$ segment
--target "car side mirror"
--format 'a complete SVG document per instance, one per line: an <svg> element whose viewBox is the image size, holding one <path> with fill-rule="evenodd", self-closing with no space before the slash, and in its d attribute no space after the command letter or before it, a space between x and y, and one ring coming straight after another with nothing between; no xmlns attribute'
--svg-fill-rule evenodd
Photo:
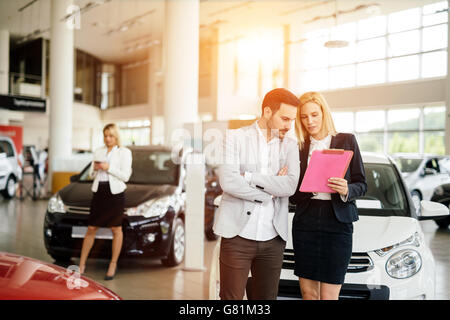
<svg viewBox="0 0 450 320"><path fill-rule="evenodd" d="M7 156L6 153L0 153L0 159L4 159L8 157Z"/></svg>
<svg viewBox="0 0 450 320"><path fill-rule="evenodd" d="M422 200L421 203L421 215L419 216L419 220L429 220L448 217L449 213L449 208L444 205L440 203L430 201L426 200Z"/></svg>
<svg viewBox="0 0 450 320"><path fill-rule="evenodd" d="M424 168L424 176L429 175L433 175L437 174L437 171L435 169L429 168Z"/></svg>
<svg viewBox="0 0 450 320"><path fill-rule="evenodd" d="M75 182L79 180L80 176L81 175L78 174L70 176L70 182Z"/></svg>

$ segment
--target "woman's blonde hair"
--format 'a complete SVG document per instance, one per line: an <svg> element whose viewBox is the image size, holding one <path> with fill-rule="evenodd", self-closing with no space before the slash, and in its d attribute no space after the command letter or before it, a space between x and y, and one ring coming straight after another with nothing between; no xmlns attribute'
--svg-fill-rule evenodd
<svg viewBox="0 0 450 320"><path fill-rule="evenodd" d="M119 129L117 125L113 123L110 123L106 125L105 126L103 129L103 135L107 129L108 130L109 130L112 135L116 138L117 146L121 147L121 142Z"/></svg>
<svg viewBox="0 0 450 320"><path fill-rule="evenodd" d="M327 135L333 135L333 136L337 134L331 114L329 106L327 102L321 93L317 92L307 92L299 97L300 103L297 111L297 115L295 123L295 131L297 136L300 149L302 149L306 140L309 139L309 134L306 128L303 127L301 120L301 111L303 106L308 103L311 102L315 103L321 107L322 113L323 118L321 132Z"/></svg>

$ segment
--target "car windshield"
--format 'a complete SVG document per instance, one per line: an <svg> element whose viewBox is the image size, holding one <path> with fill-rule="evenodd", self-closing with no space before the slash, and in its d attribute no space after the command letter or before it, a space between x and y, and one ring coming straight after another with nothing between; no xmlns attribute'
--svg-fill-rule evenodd
<svg viewBox="0 0 450 320"><path fill-rule="evenodd" d="M139 150L133 150L132 153L133 160L132 165L132 174L129 181L126 183L131 184L149 184L158 185L165 184L178 185L179 165L174 164L171 158L171 153L167 151ZM78 181L85 182L92 182L92 180L89 176L89 165L82 172Z"/></svg>
<svg viewBox="0 0 450 320"><path fill-rule="evenodd" d="M416 171L420 165L423 159L400 158L395 158L396 162L401 172L408 173Z"/></svg>
<svg viewBox="0 0 450 320"><path fill-rule="evenodd" d="M368 189L366 194L356 200L356 207L357 205L359 215L380 216L411 216L404 188L401 183L401 178L397 173L393 166L389 164L364 163Z"/></svg>

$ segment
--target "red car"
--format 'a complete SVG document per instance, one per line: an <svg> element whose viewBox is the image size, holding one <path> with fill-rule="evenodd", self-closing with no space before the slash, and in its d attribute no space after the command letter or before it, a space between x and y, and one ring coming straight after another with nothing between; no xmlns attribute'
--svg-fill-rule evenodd
<svg viewBox="0 0 450 320"><path fill-rule="evenodd" d="M30 258L14 254L4 252L0 252L0 300L122 300L115 293L92 280L78 274L70 267L66 269L53 264Z"/></svg>

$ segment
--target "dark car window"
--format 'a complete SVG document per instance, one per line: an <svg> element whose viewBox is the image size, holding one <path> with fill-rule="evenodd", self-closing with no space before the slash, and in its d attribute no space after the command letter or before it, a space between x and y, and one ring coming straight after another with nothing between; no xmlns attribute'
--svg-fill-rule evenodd
<svg viewBox="0 0 450 320"><path fill-rule="evenodd" d="M398 158L396 159L395 159L398 166L401 171L407 173L416 171L420 165L422 161L422 159L414 159L402 158Z"/></svg>
<svg viewBox="0 0 450 320"><path fill-rule="evenodd" d="M440 172L439 163L438 165L438 160L435 158L428 160L425 167L427 168L436 170L437 174L438 173Z"/></svg>
<svg viewBox="0 0 450 320"><path fill-rule="evenodd" d="M411 216L408 204L404 189L401 183L400 177L393 166L389 164L384 164L364 163L368 189L366 194L356 200L359 215L380 216Z"/></svg>
<svg viewBox="0 0 450 320"><path fill-rule="evenodd" d="M157 185L164 184L178 185L179 169L179 165L174 164L171 158L171 153L164 151L136 150L132 150L132 155L133 159L132 166L132 174L129 181L126 183L131 184L153 184ZM89 166L87 166L80 175L79 181L86 182L92 182L88 175L89 171Z"/></svg>
<svg viewBox="0 0 450 320"><path fill-rule="evenodd" d="M7 157L14 157L14 151L12 146L8 141L0 140L0 153L6 153Z"/></svg>

